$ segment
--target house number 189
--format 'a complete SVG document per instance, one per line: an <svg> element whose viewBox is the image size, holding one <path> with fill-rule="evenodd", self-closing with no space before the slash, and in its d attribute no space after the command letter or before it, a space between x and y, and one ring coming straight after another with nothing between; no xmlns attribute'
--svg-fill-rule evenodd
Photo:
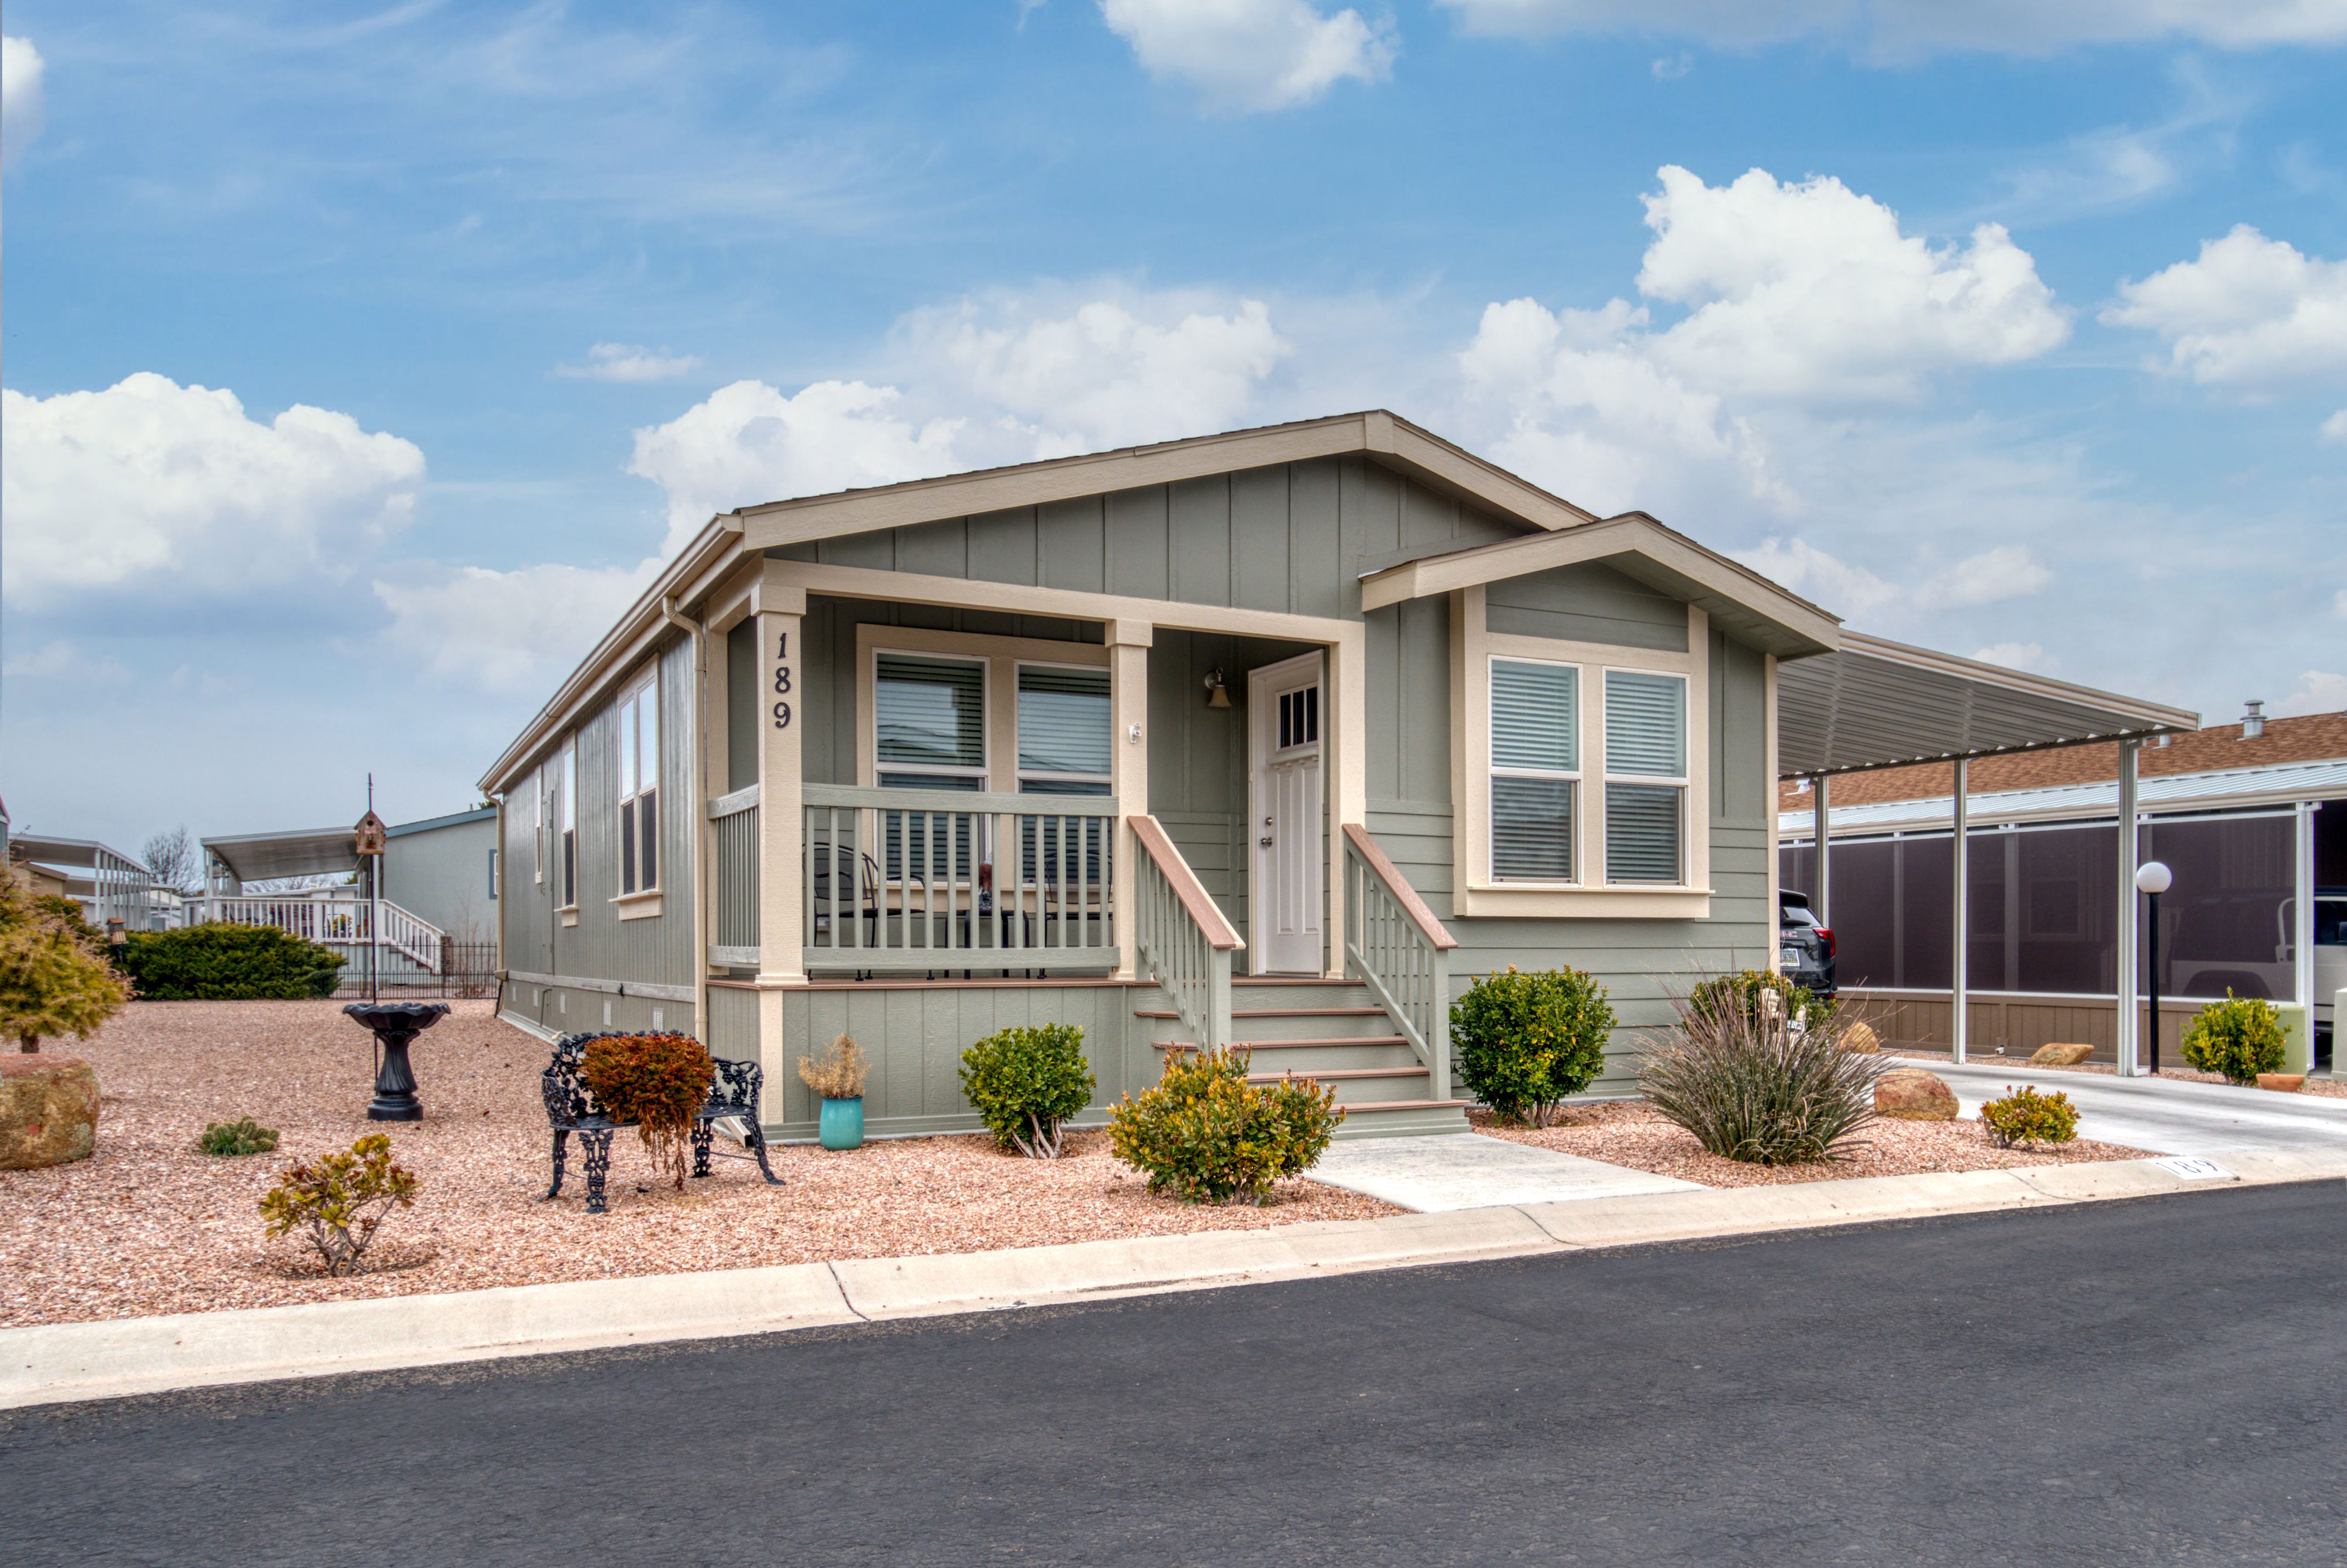
<svg viewBox="0 0 2347 1568"><path fill-rule="evenodd" d="M775 694L785 696L792 692L792 673L786 661L788 657L788 632L778 633L779 641L776 657L778 661L774 672L773 691ZM792 719L791 707L787 701L778 701L774 703L772 711L774 727L778 729L788 728Z"/></svg>

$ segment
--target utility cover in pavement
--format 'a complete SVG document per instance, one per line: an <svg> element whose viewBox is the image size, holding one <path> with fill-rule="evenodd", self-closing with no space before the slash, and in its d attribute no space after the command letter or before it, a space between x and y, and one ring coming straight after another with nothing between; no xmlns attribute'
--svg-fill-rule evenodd
<svg viewBox="0 0 2347 1568"><path fill-rule="evenodd" d="M1696 1184L1471 1132L1421 1136L1362 1139L1333 1144L1307 1174L1315 1180L1422 1213L1704 1189Z"/></svg>

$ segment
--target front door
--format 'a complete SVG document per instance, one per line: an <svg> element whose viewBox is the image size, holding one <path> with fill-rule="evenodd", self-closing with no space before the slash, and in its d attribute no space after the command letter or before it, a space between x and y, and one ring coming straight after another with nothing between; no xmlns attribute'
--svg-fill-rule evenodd
<svg viewBox="0 0 2347 1568"><path fill-rule="evenodd" d="M1254 854L1251 900L1255 972L1318 973L1323 964L1322 914L1323 910L1322 654L1316 652L1249 672L1251 723L1250 766Z"/></svg>

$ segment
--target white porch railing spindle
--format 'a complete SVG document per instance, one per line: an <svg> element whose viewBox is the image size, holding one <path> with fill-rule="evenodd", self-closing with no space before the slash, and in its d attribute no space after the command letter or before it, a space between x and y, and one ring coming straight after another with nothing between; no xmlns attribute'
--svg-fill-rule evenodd
<svg viewBox="0 0 2347 1568"><path fill-rule="evenodd" d="M1447 1099L1450 1093L1449 954L1458 945L1360 824L1345 824L1346 955L1348 971L1363 981L1428 1069L1433 1096Z"/></svg>

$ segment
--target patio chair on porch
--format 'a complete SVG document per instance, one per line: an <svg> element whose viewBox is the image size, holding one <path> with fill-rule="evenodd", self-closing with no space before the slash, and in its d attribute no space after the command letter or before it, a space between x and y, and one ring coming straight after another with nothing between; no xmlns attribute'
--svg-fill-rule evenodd
<svg viewBox="0 0 2347 1568"><path fill-rule="evenodd" d="M818 856L812 873L814 912L810 935L814 945L848 954L857 949L836 944L832 939L835 912L862 919L865 925L864 943L866 948L877 946L883 916L882 882L879 867L872 856L859 851L836 849L824 843L809 846ZM834 864L842 855L854 855L858 886L845 898L833 898ZM858 970L857 979L869 978L870 970Z"/></svg>

